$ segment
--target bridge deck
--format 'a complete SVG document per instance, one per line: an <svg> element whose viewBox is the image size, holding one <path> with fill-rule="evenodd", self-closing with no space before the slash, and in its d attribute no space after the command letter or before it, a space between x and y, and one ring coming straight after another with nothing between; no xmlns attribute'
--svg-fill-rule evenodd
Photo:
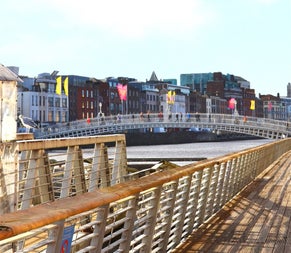
<svg viewBox="0 0 291 253"><path fill-rule="evenodd" d="M174 251L175 253L188 252L265 252L290 252L291 248L291 182L291 151L280 159L274 164L270 166L266 172L249 185L220 211L219 213L196 231L179 247Z"/></svg>

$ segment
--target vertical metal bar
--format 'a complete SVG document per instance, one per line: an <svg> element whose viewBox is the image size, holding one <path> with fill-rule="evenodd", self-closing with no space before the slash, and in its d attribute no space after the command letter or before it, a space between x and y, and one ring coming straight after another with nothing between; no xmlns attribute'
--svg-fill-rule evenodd
<svg viewBox="0 0 291 253"><path fill-rule="evenodd" d="M60 198L68 197L70 194L70 187L72 178L72 174L74 157L74 146L68 146L67 151L67 155L66 162L64 168L64 175L62 181L61 189Z"/></svg>
<svg viewBox="0 0 291 253"><path fill-rule="evenodd" d="M199 225L202 224L206 217L205 216L206 212L207 202L208 197L210 188L212 173L213 173L213 167L209 167L211 168L204 168L203 172L202 183L202 187L199 196L199 203L200 209L199 207L198 223Z"/></svg>
<svg viewBox="0 0 291 253"><path fill-rule="evenodd" d="M101 155L100 168L100 187L102 188L111 186L111 181L112 169L110 165L109 166L108 150L106 145L103 145L102 148L100 155Z"/></svg>
<svg viewBox="0 0 291 253"><path fill-rule="evenodd" d="M167 194L165 191L166 195L164 196L168 198L168 201L164 204L168 207L167 212L167 216L165 219L166 226L165 229L164 237L162 238L161 247L161 253L166 252L167 252L167 248L169 240L169 236L171 231L172 220L175 202L176 200L177 191L178 181L176 181L171 183L171 186ZM163 207L160 208L163 209ZM161 214L164 215L166 214Z"/></svg>
<svg viewBox="0 0 291 253"><path fill-rule="evenodd" d="M153 193L153 197L150 202L150 206L152 206L153 207L149 210L148 217L146 227L144 231L144 233L145 237L142 240L142 244L146 246L142 249L142 252L151 252L154 235L155 228L156 224L157 215L159 207L159 202L161 195L161 187L158 187L154 189Z"/></svg>
<svg viewBox="0 0 291 253"><path fill-rule="evenodd" d="M29 208L32 203L33 187L34 189L36 177L36 172L37 162L39 150L33 150L30 154L29 160L28 163L28 167L26 175L26 179L24 185L23 194L20 207L21 210Z"/></svg>
<svg viewBox="0 0 291 253"><path fill-rule="evenodd" d="M237 157L236 161L236 165L234 169L235 170L234 177L234 181L233 196L237 194L240 190L240 186L241 174L242 161L243 157L241 155Z"/></svg>
<svg viewBox="0 0 291 253"><path fill-rule="evenodd" d="M54 201L53 187L52 183L50 167L48 156L44 150L40 150L38 159L37 164L37 172L36 170L37 175L37 179L36 183L37 183L36 187L38 191L39 195L40 203L44 203L50 201Z"/></svg>
<svg viewBox="0 0 291 253"><path fill-rule="evenodd" d="M213 208L216 196L217 191L217 187L219 176L219 164L215 164L213 167L211 177L211 182L209 186L209 188L207 202L205 217L206 219L208 218L214 213Z"/></svg>
<svg viewBox="0 0 291 253"><path fill-rule="evenodd" d="M112 172L111 185L115 185L116 184L124 181L124 177L126 174L127 161L126 156L126 150L125 141L121 140L123 141L117 141L116 144L115 157L114 159Z"/></svg>
<svg viewBox="0 0 291 253"><path fill-rule="evenodd" d="M80 146L75 146L74 152L73 167L74 186L75 187L76 195L81 194L87 191L85 180L85 172L83 158L82 150L78 147Z"/></svg>
<svg viewBox="0 0 291 253"><path fill-rule="evenodd" d="M57 222L56 221L57 228L50 234L50 238L55 242L49 247L48 246L47 253L51 253L62 252L61 250L62 246L62 240L64 229L64 220L62 220Z"/></svg>
<svg viewBox="0 0 291 253"><path fill-rule="evenodd" d="M187 231L187 234L190 234L194 228L196 219L196 215L198 207L199 195L201 188L203 172L201 169L200 171L196 171L192 176L192 183L190 192L190 196L189 203L191 203L191 207L188 211L189 219Z"/></svg>
<svg viewBox="0 0 291 253"><path fill-rule="evenodd" d="M90 192L95 190L98 188L100 177L101 164L103 159L102 152L102 146L104 146L104 143L95 143L94 147L92 163L91 171L89 179L89 183L88 190Z"/></svg>
<svg viewBox="0 0 291 253"><path fill-rule="evenodd" d="M2 209L0 210L0 214L3 213L12 212L16 210L17 206L17 198L18 190L17 186L18 174L17 165L18 157L17 146L15 142L8 142L0 144L1 150L1 161L0 174L2 186L2 192L0 196L1 204Z"/></svg>
<svg viewBox="0 0 291 253"><path fill-rule="evenodd" d="M93 233L96 235L92 238L90 246L91 245L95 248L89 251L91 253L101 252L101 251L103 244L103 240L105 233L106 223L109 212L109 205L106 205L99 208L98 207L96 219L97 223L94 225L94 229Z"/></svg>
<svg viewBox="0 0 291 253"><path fill-rule="evenodd" d="M49 230L48 233L48 240L52 243L48 243L46 252L49 253L62 252L60 251L61 250L57 251L57 247L60 247L60 244L62 240L62 236L64 228L63 224L65 223L62 221L57 223L56 224L55 228Z"/></svg>
<svg viewBox="0 0 291 253"><path fill-rule="evenodd" d="M134 226L134 223L136 219L137 205L138 201L138 195L137 195L128 201L128 206L129 204L130 208L126 213L126 218L127 218L124 224L124 231L122 234L121 242L119 246L119 248L121 251L122 252L129 252L130 250L130 245L131 241L130 238L132 238L132 234ZM158 204L156 203L152 206L154 206L156 210L158 208ZM153 228L156 223L155 221L154 221L153 220L151 225ZM156 212L155 214L151 214L155 217L156 217ZM145 234L147 234L147 231L145 231ZM151 243L148 244L151 245Z"/></svg>
<svg viewBox="0 0 291 253"><path fill-rule="evenodd" d="M221 163L220 166L218 182L215 199L213 206L214 213L215 212L216 212L220 209L222 205L221 203L223 196L223 189L225 185L226 165L225 163Z"/></svg>
<svg viewBox="0 0 291 253"><path fill-rule="evenodd" d="M228 166L229 171L228 184L227 188L227 192L225 201L229 201L232 197L233 195L233 191L234 177L235 159L233 159L229 161L229 168Z"/></svg>
<svg viewBox="0 0 291 253"><path fill-rule="evenodd" d="M176 208L179 214L179 220L177 224L177 229L175 232L175 245L177 245L180 243L182 236L184 225L186 213L188 205L190 191L191 185L191 179L192 175L190 175L185 178L181 179L185 182L185 186L183 188L183 192L182 197L181 195L182 200L179 205Z"/></svg>

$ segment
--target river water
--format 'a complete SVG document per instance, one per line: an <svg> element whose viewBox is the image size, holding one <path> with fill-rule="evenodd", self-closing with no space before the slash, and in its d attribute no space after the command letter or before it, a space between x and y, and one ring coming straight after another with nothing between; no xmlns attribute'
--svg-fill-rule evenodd
<svg viewBox="0 0 291 253"><path fill-rule="evenodd" d="M135 146L131 146L127 147L127 157L130 158L180 158L213 158L236 152L246 149L262 145L268 143L272 142L274 140L262 139L258 139L256 140L242 140L236 141L214 142L201 142L181 144L163 145Z"/></svg>

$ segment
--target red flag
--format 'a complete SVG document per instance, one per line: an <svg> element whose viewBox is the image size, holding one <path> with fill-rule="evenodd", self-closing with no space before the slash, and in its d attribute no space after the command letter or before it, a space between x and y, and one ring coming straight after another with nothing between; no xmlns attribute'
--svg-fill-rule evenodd
<svg viewBox="0 0 291 253"><path fill-rule="evenodd" d="M127 85L123 85L119 83L118 82L117 88L119 95L120 99L125 101L126 99L127 101Z"/></svg>

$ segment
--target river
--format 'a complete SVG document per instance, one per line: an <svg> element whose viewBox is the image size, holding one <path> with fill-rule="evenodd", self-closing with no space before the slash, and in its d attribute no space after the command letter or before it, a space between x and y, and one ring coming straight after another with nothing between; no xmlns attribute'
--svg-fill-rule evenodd
<svg viewBox="0 0 291 253"><path fill-rule="evenodd" d="M131 146L127 147L127 157L130 158L194 158L212 158L217 157L236 152L246 149L262 145L274 141L267 139L258 139L254 140L240 140L236 141L214 142L201 142L181 144L161 145L137 146Z"/></svg>

